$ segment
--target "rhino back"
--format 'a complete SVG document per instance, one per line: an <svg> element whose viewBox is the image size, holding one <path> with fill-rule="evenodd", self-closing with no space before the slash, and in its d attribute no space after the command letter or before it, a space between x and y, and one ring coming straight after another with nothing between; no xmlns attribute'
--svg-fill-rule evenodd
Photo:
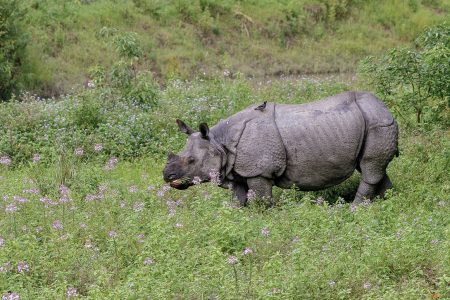
<svg viewBox="0 0 450 300"><path fill-rule="evenodd" d="M355 93L344 93L315 102L299 105L276 105L275 114L275 121L286 150L286 167L285 172L279 180L279 185L285 187L295 184L301 188L312 190L334 185L348 178L354 171L364 137L365 127L365 121L355 100Z"/></svg>

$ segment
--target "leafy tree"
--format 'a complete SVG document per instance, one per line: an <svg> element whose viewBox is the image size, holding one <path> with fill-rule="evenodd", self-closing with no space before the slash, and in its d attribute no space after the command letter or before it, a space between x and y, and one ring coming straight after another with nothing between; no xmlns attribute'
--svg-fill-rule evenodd
<svg viewBox="0 0 450 300"><path fill-rule="evenodd" d="M416 39L414 48L391 49L388 53L378 58L371 56L362 61L360 68L360 72L364 79L375 88L376 92L381 95L401 116L401 111L414 111L418 125L423 123L425 114L427 122L448 121L450 89L450 22L442 24L428 29Z"/></svg>
<svg viewBox="0 0 450 300"><path fill-rule="evenodd" d="M27 44L27 37L21 27L20 22L24 15L24 11L19 6L19 1L13 0L0 0L0 100L8 100L10 97L12 92L18 88L20 80L21 68L23 66L25 54L25 48Z"/></svg>

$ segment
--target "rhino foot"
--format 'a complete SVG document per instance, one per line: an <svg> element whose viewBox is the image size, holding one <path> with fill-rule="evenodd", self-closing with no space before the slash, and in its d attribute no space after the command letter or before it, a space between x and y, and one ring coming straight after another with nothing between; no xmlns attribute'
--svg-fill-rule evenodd
<svg viewBox="0 0 450 300"><path fill-rule="evenodd" d="M247 179L247 183L249 190L253 190L255 193L257 198L265 199L265 202L268 207L274 206L273 205L272 190L273 182L272 180L264 177L259 176L257 177L249 178Z"/></svg>

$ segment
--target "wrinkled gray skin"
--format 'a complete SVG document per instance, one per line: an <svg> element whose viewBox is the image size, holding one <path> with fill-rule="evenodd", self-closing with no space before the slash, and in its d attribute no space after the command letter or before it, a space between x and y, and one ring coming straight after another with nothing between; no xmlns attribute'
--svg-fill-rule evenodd
<svg viewBox="0 0 450 300"><path fill-rule="evenodd" d="M180 130L189 136L185 148L179 155L169 154L168 162L163 172L164 180L174 188L185 189L192 185L194 177L200 178L201 182L211 181L210 170L219 170L222 188L231 188L242 206L246 205L248 189L253 189L258 197L267 198L272 205L272 187L290 188L294 185L304 191L323 189L340 183L351 176L356 168L360 173L362 178L353 203L360 203L364 198L371 199L376 196L383 196L386 190L392 186L385 168L398 152L398 126L390 113L382 102L370 93L347 92L318 101L299 105L292 105L268 103L263 110L255 110L256 104L220 122L209 130L208 126L204 123L200 125L200 132L195 132L181 121L177 120Z"/></svg>

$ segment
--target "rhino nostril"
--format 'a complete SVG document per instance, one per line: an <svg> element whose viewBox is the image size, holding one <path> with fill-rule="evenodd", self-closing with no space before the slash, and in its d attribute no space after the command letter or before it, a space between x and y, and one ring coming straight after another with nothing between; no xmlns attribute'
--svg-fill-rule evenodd
<svg viewBox="0 0 450 300"><path fill-rule="evenodd" d="M170 180L172 180L176 179L176 175L174 174L169 174L168 179Z"/></svg>

